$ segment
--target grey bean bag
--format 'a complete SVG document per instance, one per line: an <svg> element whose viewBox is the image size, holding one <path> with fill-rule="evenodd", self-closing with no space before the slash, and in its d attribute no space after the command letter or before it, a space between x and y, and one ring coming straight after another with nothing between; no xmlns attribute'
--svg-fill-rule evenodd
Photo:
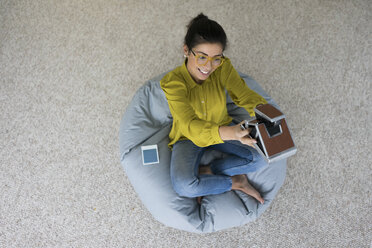
<svg viewBox="0 0 372 248"><path fill-rule="evenodd" d="M271 164L262 170L247 175L250 182L262 195L265 200L265 204L261 205L253 198L239 191L232 191L217 195L213 195L204 197L201 205L197 204L197 200L178 196L172 188L170 177L170 162L171 152L167 145L169 141L168 136L172 123L172 118L167 101L159 82L165 73L145 83L137 92L128 106L121 122L119 137L120 143L120 157L121 163L130 181L143 203L155 219L168 226L195 233L206 233L243 225L258 218L268 207L273 200L284 181L286 172L286 159ZM146 166L142 164L141 145L158 144L160 164ZM242 120L251 118L245 110L236 106L227 93L227 105L229 114L237 124ZM271 104L278 107L268 94L253 79L246 75L240 74L250 88L260 94ZM207 164L214 159L225 155L208 149L202 159L201 164Z"/></svg>

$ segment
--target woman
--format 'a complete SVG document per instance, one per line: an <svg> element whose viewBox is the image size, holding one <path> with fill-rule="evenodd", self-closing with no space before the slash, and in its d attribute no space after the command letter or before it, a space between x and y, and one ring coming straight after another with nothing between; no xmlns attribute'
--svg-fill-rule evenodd
<svg viewBox="0 0 372 248"><path fill-rule="evenodd" d="M183 65L168 73L160 82L167 99L173 119L173 125L169 135L170 141L169 146L172 150L171 165L171 177L173 188L180 196L189 197L201 197L207 195L218 194L232 190L239 190L253 197L263 205L264 200L258 191L249 184L246 173L256 171L267 165L264 160L255 149L253 145L256 141L248 136L250 130L242 130L240 124L236 125L231 124L232 119L228 114L226 106L226 98L225 89L229 93L235 104L246 109L250 115L254 117L254 108L258 105L267 103L265 99L247 87L244 81L233 67L229 59L223 55L227 42L227 37L222 27L217 23L201 13L190 22L184 44L184 53L185 61ZM203 153L208 147L229 154L226 158L215 160L207 167L198 168Z"/></svg>

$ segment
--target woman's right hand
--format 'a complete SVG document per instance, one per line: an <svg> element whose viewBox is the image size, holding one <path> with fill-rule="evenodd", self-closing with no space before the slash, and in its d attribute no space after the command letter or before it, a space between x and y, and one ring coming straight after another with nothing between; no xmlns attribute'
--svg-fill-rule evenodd
<svg viewBox="0 0 372 248"><path fill-rule="evenodd" d="M221 126L219 129L220 136L222 140L239 140L241 143L252 147L255 148L254 145L257 141L249 136L250 128L242 130L241 125L245 122L243 121L237 125L231 126Z"/></svg>

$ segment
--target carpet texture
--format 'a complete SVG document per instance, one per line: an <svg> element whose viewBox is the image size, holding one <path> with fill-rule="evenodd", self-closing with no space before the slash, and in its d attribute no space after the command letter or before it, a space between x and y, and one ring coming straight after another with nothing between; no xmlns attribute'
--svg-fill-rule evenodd
<svg viewBox="0 0 372 248"><path fill-rule="evenodd" d="M0 247L267 247L370 247L372 239L372 210L371 135L371 55L372 5L370 0L336 1L327 0L239 1L159 1L103 1L98 0L22 1L0 0ZM187 22L201 11L221 24L226 31L230 44L225 54L230 57L236 69L252 76L278 102L287 118L299 152L289 160L286 181L271 207L256 221L243 226L216 233L202 235L192 234L167 227L155 221L139 200L119 163L118 133L120 121L125 109L135 92L146 80L181 64L183 60L182 46Z"/></svg>

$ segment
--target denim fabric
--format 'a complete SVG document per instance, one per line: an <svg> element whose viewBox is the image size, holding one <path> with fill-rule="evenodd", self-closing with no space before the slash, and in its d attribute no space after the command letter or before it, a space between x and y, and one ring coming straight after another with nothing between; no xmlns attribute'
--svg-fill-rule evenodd
<svg viewBox="0 0 372 248"><path fill-rule="evenodd" d="M222 159L217 159L211 162L210 166L214 175L198 175L198 170L201 159L207 147L199 147L189 140L183 140L176 142L173 146L170 169L171 179L174 190L181 196L188 197L194 197L224 193L231 190L232 183L231 176L245 174L259 170L267 165L266 161L262 157L255 149L243 144L238 141L225 141L225 143L214 145L209 147L229 155Z"/></svg>

